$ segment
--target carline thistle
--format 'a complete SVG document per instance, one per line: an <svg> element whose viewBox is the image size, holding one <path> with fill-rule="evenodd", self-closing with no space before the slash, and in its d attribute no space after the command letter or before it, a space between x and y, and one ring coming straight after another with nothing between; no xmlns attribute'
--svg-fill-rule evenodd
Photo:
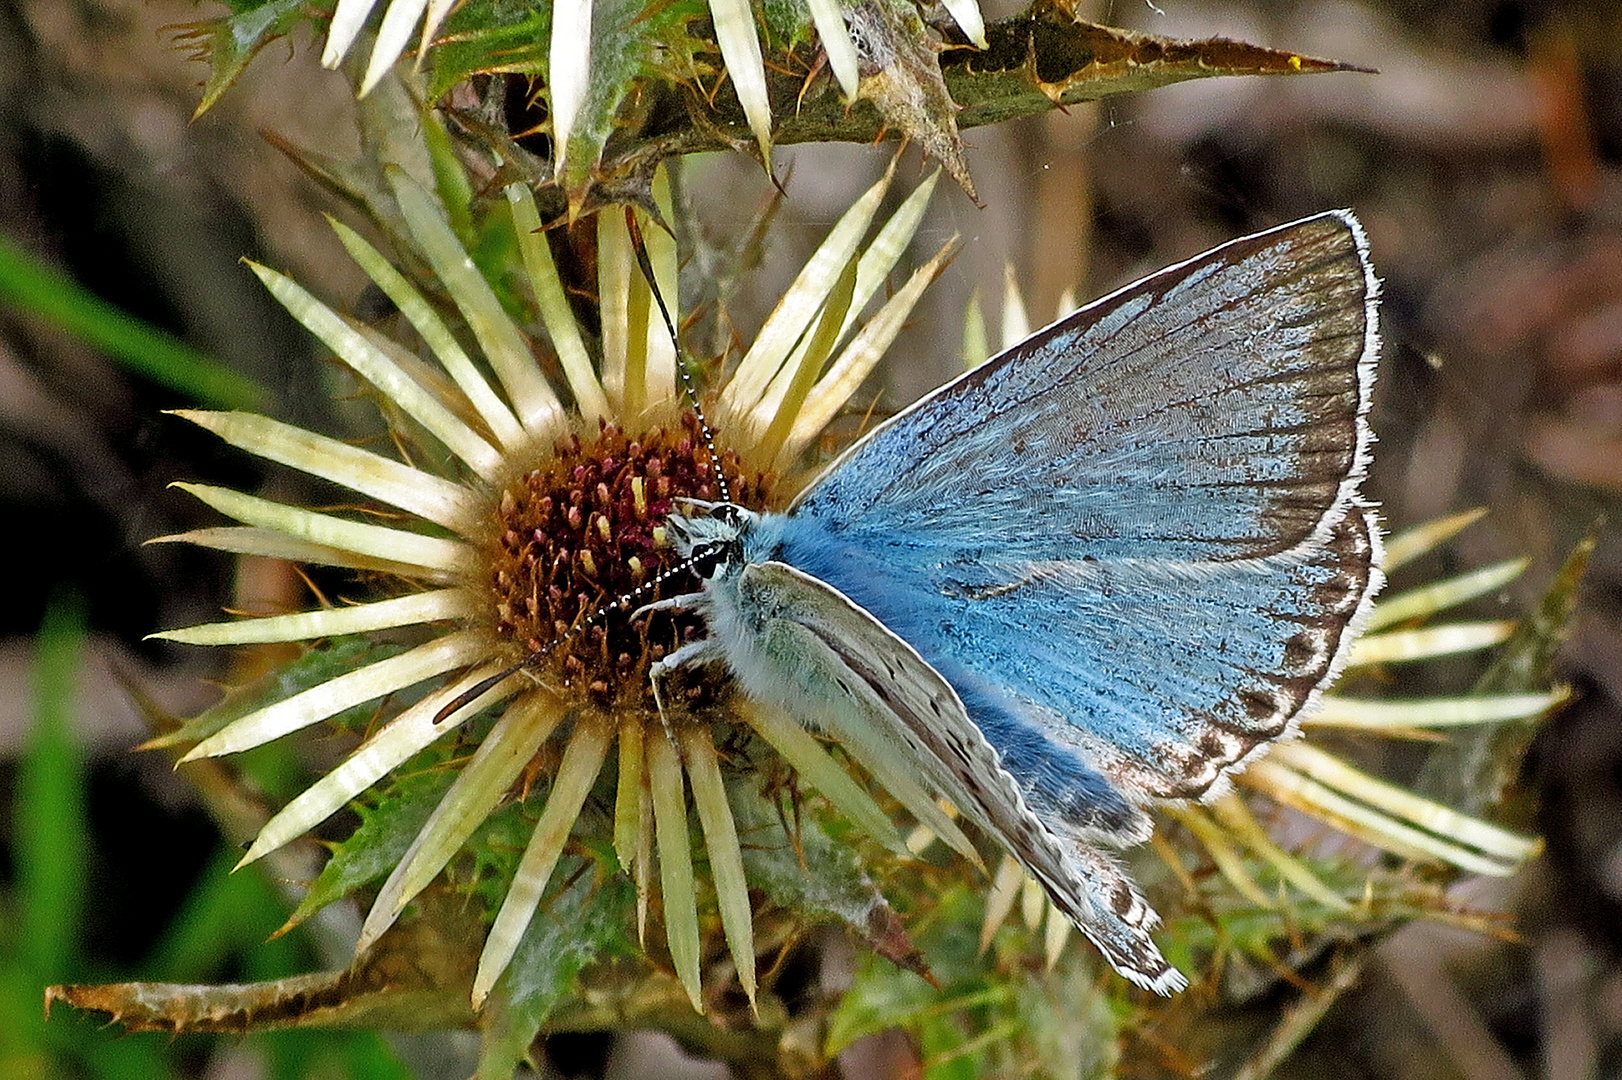
<svg viewBox="0 0 1622 1080"><path fill-rule="evenodd" d="M752 916L736 829L710 724L646 708L637 690L707 661L724 663L751 706L738 716L853 822L893 850L905 850L890 820L806 730L826 732L922 823L971 859L974 849L934 802L941 796L1007 848L1126 977L1162 993L1184 984L1148 936L1156 920L1110 852L1146 838L1155 801L1204 797L1268 741L1289 733L1335 673L1380 581L1378 529L1359 493L1372 440L1366 420L1376 352L1375 283L1360 226L1346 212L1325 214L1230 243L1129 286L1059 322L885 422L839 457L781 513L766 513L773 464L800 456L863 379L946 253L913 275L845 345L791 424L747 424L774 399L774 375L743 362L717 396L719 429L748 467L712 460L677 418L675 358L607 339L601 377L550 323L578 417L570 418L488 289L462 273L454 293L497 381L474 366L425 300L362 239L338 225L346 246L432 348L451 381L424 382L358 329L274 271L255 268L279 300L456 459L460 481L249 414L185 414L242 447L407 511L424 530L353 521L198 484L185 487L242 525L169 538L398 576L417 590L369 604L175 630L162 636L202 644L287 641L446 623L437 637L245 714L203 717L165 741L196 742L187 759L242 751L422 682L434 686L370 732L349 757L271 817L243 861L273 853L450 733L489 713L496 717L373 901L357 949L370 949L502 803L554 731L567 734L539 820L495 915L471 990L476 1007L494 990L540 906L579 813L612 749L618 747L612 847L637 884L639 930L657 877L671 962L695 1007L703 1008L685 787L700 823L729 950L745 993L756 990ZM390 177L415 239L446 282L465 258L420 189L398 172ZM600 625L569 638L560 681L523 663L627 592L650 602L631 636ZM639 591L678 559L700 573L701 588L677 598ZM544 243L524 253L538 296L547 285ZM595 428L579 455L543 453ZM547 535L546 566L531 560L535 532ZM896 214L921 211L928 185ZM534 207L515 184L514 213ZM662 493L656 472L683 471Z"/></svg>

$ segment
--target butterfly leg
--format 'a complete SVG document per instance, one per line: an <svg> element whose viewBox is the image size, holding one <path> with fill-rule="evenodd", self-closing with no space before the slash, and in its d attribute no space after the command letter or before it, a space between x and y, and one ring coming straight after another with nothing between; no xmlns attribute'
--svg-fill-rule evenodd
<svg viewBox="0 0 1622 1080"><path fill-rule="evenodd" d="M708 599L707 593L697 592L668 597L639 607L631 613L630 619L635 619L654 612L663 611L689 610L703 605Z"/></svg>
<svg viewBox="0 0 1622 1080"><path fill-rule="evenodd" d="M661 682L664 676L677 668L700 663L724 661L724 653L712 639L704 638L683 645L650 665L649 672L650 684L656 707L668 737L673 736L661 689ZM668 605L669 600L658 603ZM682 600L682 596L670 600Z"/></svg>

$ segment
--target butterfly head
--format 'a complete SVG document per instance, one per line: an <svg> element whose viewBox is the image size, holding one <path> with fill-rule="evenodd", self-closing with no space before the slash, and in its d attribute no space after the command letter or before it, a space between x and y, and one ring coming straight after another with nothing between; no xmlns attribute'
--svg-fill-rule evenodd
<svg viewBox="0 0 1622 1080"><path fill-rule="evenodd" d="M755 513L731 502L710 502L683 499L681 504L700 513L674 513L667 519L666 528L679 559L702 579L708 580L742 564L745 540L758 517Z"/></svg>

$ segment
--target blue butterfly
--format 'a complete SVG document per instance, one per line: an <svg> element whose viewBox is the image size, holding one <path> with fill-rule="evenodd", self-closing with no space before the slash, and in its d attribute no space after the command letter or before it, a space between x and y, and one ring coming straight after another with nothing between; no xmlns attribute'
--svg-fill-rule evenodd
<svg viewBox="0 0 1622 1080"><path fill-rule="evenodd" d="M709 632L655 664L654 679L683 664L723 661L743 690L811 727L879 746L1008 849L1123 976L1162 994L1187 985L1149 936L1158 919L1111 852L1150 835L1149 807L1162 800L1201 799L1223 789L1225 775L1293 728L1339 670L1381 579L1378 523L1360 494L1373 438L1366 420L1377 355L1376 282L1362 229L1350 212L1332 212L1239 239L1132 284L1056 323L888 419L836 460L782 513L757 513L731 503L706 504L667 521L677 550L703 578L703 590L653 605L701 612Z"/></svg>

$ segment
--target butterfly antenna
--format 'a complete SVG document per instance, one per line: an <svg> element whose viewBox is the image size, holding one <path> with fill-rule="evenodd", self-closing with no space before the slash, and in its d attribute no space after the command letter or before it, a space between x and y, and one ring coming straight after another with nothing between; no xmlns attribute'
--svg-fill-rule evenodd
<svg viewBox="0 0 1622 1080"><path fill-rule="evenodd" d="M671 315L661 294L640 228L632 208L627 206L625 211L628 230L639 267L649 286L675 351L677 370L681 378L687 399L699 422L703 439L716 477L722 502L731 502L729 486L721 466L720 457L715 446L713 434L699 400Z"/></svg>
<svg viewBox="0 0 1622 1080"><path fill-rule="evenodd" d="M652 578L618 597L611 603L601 607L544 646L534 650L517 662L483 679L458 695L436 713L432 723L440 724L513 675L527 668L533 667L559 648L589 628L600 623L609 611L625 608L634 601L675 577L688 572L698 562L696 558L691 557L662 570Z"/></svg>

